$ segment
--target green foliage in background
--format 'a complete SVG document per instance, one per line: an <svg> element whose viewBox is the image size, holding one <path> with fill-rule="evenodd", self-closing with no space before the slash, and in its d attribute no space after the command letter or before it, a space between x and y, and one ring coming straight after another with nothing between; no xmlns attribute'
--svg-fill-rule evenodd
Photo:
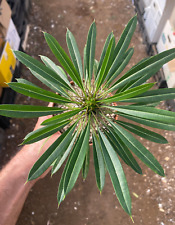
<svg viewBox="0 0 175 225"><path fill-rule="evenodd" d="M122 160L138 174L142 174L142 170L135 158L135 156L160 176L164 176L164 171L159 163L152 154L131 134L133 133L150 141L162 144L167 143L167 140L159 134L144 128L140 124L150 127L175 131L175 113L170 111L162 110L154 107L161 101L175 98L175 89L159 89L151 90L155 83L145 83L153 75L166 63L175 58L175 48L140 61L137 65L134 66L121 77L120 74L128 64L133 54L133 48L128 48L137 23L136 15L130 20L116 45L113 33L109 34L104 45L99 62L95 58L96 34L96 26L94 21L91 26L88 33L87 40L84 50L83 63L82 62L76 41L72 33L67 29L66 39L70 57L66 53L53 36L47 33L43 33L47 43L53 53L58 60L62 67L58 66L47 57L41 55L41 62L22 52L15 51L15 54L19 61L29 68L32 74L53 91L47 91L39 87L24 79L18 79L17 82L12 82L8 84L12 89L20 93L33 98L49 102L57 103L59 106L50 107L26 105L0 105L0 115L11 117L27 118L38 117L48 115L54 116L44 121L41 128L30 133L24 138L23 144L30 144L50 136L61 129L65 130L59 137L46 151L33 166L28 177L29 181L37 178L43 174L52 165L52 175L57 172L66 159L67 161L63 171L58 190L57 198L59 204L63 201L65 197L73 188L81 170L83 178L85 180L88 174L90 154L93 154L96 179L98 190L102 192L105 182L105 175L106 171L109 173L116 195L124 211L131 216L131 200L126 179L120 160ZM93 149L91 153L89 142L92 142ZM126 119L132 121L126 123ZM72 79L73 84L69 84Z"/></svg>

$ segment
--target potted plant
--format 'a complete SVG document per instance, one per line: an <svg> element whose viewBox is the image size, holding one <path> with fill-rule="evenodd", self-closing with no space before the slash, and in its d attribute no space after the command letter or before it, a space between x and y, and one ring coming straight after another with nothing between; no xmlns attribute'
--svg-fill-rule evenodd
<svg viewBox="0 0 175 225"><path fill-rule="evenodd" d="M34 165L31 170L28 177L28 181L38 178L42 174L52 165L51 175L57 172L65 160L67 160L60 182L57 196L59 205L65 198L65 196L72 190L82 168L83 179L86 179L89 166L89 155L90 153L89 142L92 142L94 162L97 185L98 189L102 192L105 182L105 171L107 170L109 174L117 197L123 209L131 216L131 201L126 179L118 156L139 175L143 173L133 154L137 157L157 174L164 177L164 172L161 166L155 158L131 133L135 134L151 141L162 144L167 143L166 139L160 135L140 126L142 124L150 127L168 130L175 130L175 113L170 111L162 110L154 107L161 101L168 99L174 99L175 95L175 89L161 89L151 90L155 83L145 83L153 75L166 63L175 58L175 48L143 60L133 67L121 77L119 76L130 60L133 54L133 48L128 48L136 26L137 20L135 15L127 25L120 38L119 42L115 45L115 38L112 32L107 37L99 62L95 58L96 30L95 21L90 27L84 51L83 66L77 44L73 35L68 29L67 31L66 38L71 60L53 36L47 33L43 33L49 47L58 60L62 67L58 66L47 57L41 56L43 63L22 52L16 51L14 52L19 61L29 68L32 74L53 91L47 91L24 79L17 79L17 82L12 82L8 84L12 89L27 96L37 99L58 104L58 105L51 108L50 107L27 105L0 105L0 115L11 117L27 118L38 117L46 115L53 115L53 117L44 121L41 128L30 133L24 138L23 144L30 144L50 136L59 130L64 128L64 132L47 150L38 160ZM123 118L129 119L132 122L126 122ZM74 85L71 85L69 79L73 81ZM132 121L137 122L138 125L133 124Z"/></svg>

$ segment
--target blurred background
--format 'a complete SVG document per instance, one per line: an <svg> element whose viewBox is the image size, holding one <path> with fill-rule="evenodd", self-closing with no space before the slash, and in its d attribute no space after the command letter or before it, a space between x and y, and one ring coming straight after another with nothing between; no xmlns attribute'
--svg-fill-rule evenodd
<svg viewBox="0 0 175 225"><path fill-rule="evenodd" d="M81 55L83 55L83 51L89 27L93 20L95 19L97 26L96 60L99 59L105 40L108 34L113 31L117 41L129 20L137 13L138 19L138 23L137 28L132 40L131 45L135 51L134 55L124 72L129 69L143 58L150 56L175 47L175 0L108 0L54 0L50 1L42 0L0 0L0 104L9 104L48 105L46 103L23 96L14 92L7 87L6 82L15 81L16 78L24 78L40 86L43 86L27 69L18 62L10 49L23 51L32 56L39 59L38 55L44 55L50 58L56 63L58 63L49 49L44 39L42 31L46 31L55 37L61 45L67 52L66 39L66 28L69 28L76 38ZM66 198L58 210L56 195L62 169L55 175L51 179L49 175L44 179L37 182L30 192L17 223L17 225L65 225L69 224L74 225L107 225L121 224L124 225L132 224L131 220L121 208L115 195L109 177L106 177L106 184L101 196L98 191L95 181L95 174L93 166L93 160L91 156L91 165L87 180L83 182L80 174L79 178L73 190ZM139 139L153 154L158 160L165 170L166 177L162 178L155 174L141 163L143 170L143 175L137 175L126 166L124 168L132 199L132 208L133 218L136 225L171 225L175 224L175 180L174 176L175 172L174 158L175 154L175 133L171 131L161 131L154 129L154 131L162 134L169 142L169 144L163 145L148 142L141 138ZM0 116L0 166L1 168L20 150L18 146L22 141L26 134L33 130L37 119L13 119ZM156 88L175 87L175 59L165 65L150 81L157 81ZM175 111L175 102L172 100L161 104L159 107L165 109Z"/></svg>

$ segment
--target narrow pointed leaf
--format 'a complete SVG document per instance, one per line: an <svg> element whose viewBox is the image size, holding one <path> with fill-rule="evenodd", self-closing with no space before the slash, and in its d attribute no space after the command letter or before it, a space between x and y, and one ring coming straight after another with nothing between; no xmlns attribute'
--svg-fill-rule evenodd
<svg viewBox="0 0 175 225"><path fill-rule="evenodd" d="M88 150L89 141L90 127L89 122L88 124L84 130L82 136L81 136L77 145L75 149L74 149L69 162L65 176L64 185L64 190L67 195L70 192L74 185L77 179L83 164L86 154Z"/></svg>
<svg viewBox="0 0 175 225"><path fill-rule="evenodd" d="M12 83L8 83L9 87L16 91L17 92L27 96L29 96L35 99L37 99L48 102L52 102L62 104L69 103L72 101L68 99L54 93L53 92L47 91L43 89L38 87L34 87L33 85L24 84L15 82L10 82Z"/></svg>
<svg viewBox="0 0 175 225"><path fill-rule="evenodd" d="M86 82L88 77L87 72L87 65L86 52L86 45L85 45L83 53L83 63L84 77L84 78Z"/></svg>
<svg viewBox="0 0 175 225"><path fill-rule="evenodd" d="M70 143L71 139L72 139L72 135L75 128L76 124L74 124L61 135L44 153L37 161L33 166L29 173L28 178L28 180L32 180L37 178L43 174L51 165L56 159L60 155L65 151Z"/></svg>
<svg viewBox="0 0 175 225"><path fill-rule="evenodd" d="M111 38L110 42L106 51L105 58L104 56L103 62L101 66L101 68L96 78L96 90L98 90L101 85L104 81L106 77L110 67L112 63L114 50L115 41L114 37L112 38Z"/></svg>
<svg viewBox="0 0 175 225"><path fill-rule="evenodd" d="M0 105L0 115L9 117L20 118L31 118L38 117L42 116L51 115L61 112L65 110L60 108L54 107L37 106L27 105L19 105L4 104Z"/></svg>
<svg viewBox="0 0 175 225"><path fill-rule="evenodd" d="M93 22L90 27L88 34L86 46L86 64L87 72L89 80L91 80L92 76L93 69L95 56L96 39L96 27L95 22Z"/></svg>
<svg viewBox="0 0 175 225"><path fill-rule="evenodd" d="M40 75L34 71L29 68L30 72L39 80L45 85L51 89L52 90L59 93L60 94L64 96L68 96L67 95L65 92L65 90L56 83L55 84L55 80L54 82L53 79L48 77L47 79L44 77Z"/></svg>
<svg viewBox="0 0 175 225"><path fill-rule="evenodd" d="M160 67L159 66L154 68L153 68L149 71L146 72L145 75L140 77L135 80L130 81L128 86L127 89L135 87L145 83L147 81L159 71Z"/></svg>
<svg viewBox="0 0 175 225"><path fill-rule="evenodd" d="M152 86L153 88L154 83L150 83L148 84L140 85L140 86L127 90L121 93L118 93L111 97L101 100L99 101L101 102L105 102L110 103L118 101L122 101L122 100L131 98L132 97L136 96L145 92L151 88Z"/></svg>
<svg viewBox="0 0 175 225"><path fill-rule="evenodd" d="M107 75L107 77L111 77L114 73L118 67L120 63L120 61L125 53L129 45L134 32L136 27L137 22L137 18L135 15L129 22L126 27L122 34L118 43L116 46L114 54L115 56L115 58L111 67Z"/></svg>
<svg viewBox="0 0 175 225"><path fill-rule="evenodd" d="M36 85L31 82L30 82L27 80L20 78L18 78L16 79L18 83L25 84L37 87L39 86Z"/></svg>
<svg viewBox="0 0 175 225"><path fill-rule="evenodd" d="M161 129L175 131L175 125L169 124L164 123L166 122L156 121L155 121L143 118L138 118L140 117L130 115L123 113L121 113L117 112L117 114L123 117L138 123L141 124L151 127Z"/></svg>
<svg viewBox="0 0 175 225"><path fill-rule="evenodd" d="M70 156L69 156L63 171L60 181L58 189L57 197L58 205L63 201L66 195L65 188L65 178L67 171L71 158L74 153L75 148L76 149L79 142L80 137L82 136L82 132L81 132L76 141L70 154Z"/></svg>
<svg viewBox="0 0 175 225"><path fill-rule="evenodd" d="M48 45L53 53L60 63L65 70L70 76L75 83L81 88L83 88L81 79L72 62L61 46L59 44L55 38L51 35L47 33L44 33L44 36Z"/></svg>
<svg viewBox="0 0 175 225"><path fill-rule="evenodd" d="M141 106L143 107L138 106L130 105L128 106L106 106L106 107L111 109L116 110L119 112L127 114L141 118L149 119L150 120L159 121L163 123L163 122L167 124L171 124L175 125L175 112L173 112L165 110L149 107Z"/></svg>
<svg viewBox="0 0 175 225"><path fill-rule="evenodd" d="M57 194L58 208L60 204L64 199L65 197L64 188L64 184L65 174L66 170L65 169L67 165L67 163L62 174L59 185Z"/></svg>
<svg viewBox="0 0 175 225"><path fill-rule="evenodd" d="M135 68L139 65L141 64L150 58L151 57L147 57L142 59L138 62L138 63L133 66L132 67L129 71Z"/></svg>
<svg viewBox="0 0 175 225"><path fill-rule="evenodd" d="M66 121L62 122L60 124L56 124L48 126L43 127L31 132L25 136L24 140L22 144L30 144L41 140L52 135L53 134L57 132L67 125L69 122L70 121Z"/></svg>
<svg viewBox="0 0 175 225"><path fill-rule="evenodd" d="M130 151L121 139L115 133L111 127L108 127L109 133L105 132L105 133L108 138L108 139L113 147L113 148L125 163L129 166L136 172L139 174L142 174L142 171L139 165L133 156Z"/></svg>
<svg viewBox="0 0 175 225"><path fill-rule="evenodd" d="M53 83L54 81L57 85L67 89L70 89L69 85L52 70L39 61L24 53L19 51L14 51L15 55L20 62L22 62L22 63L33 71L35 72L46 79L47 81L48 79L51 80Z"/></svg>
<svg viewBox="0 0 175 225"><path fill-rule="evenodd" d="M104 58L106 54L106 52L108 48L110 41L114 36L115 35L111 32L108 36L105 42L101 55L99 62L99 64L97 70L97 74L98 74L101 68L102 64L104 60Z"/></svg>
<svg viewBox="0 0 175 225"><path fill-rule="evenodd" d="M152 103L156 102L170 99L174 99L175 97L175 88L162 88L164 89L151 90L144 93L136 97L134 97L130 99L122 100L125 102L138 102L142 103L140 102L147 103Z"/></svg>
<svg viewBox="0 0 175 225"><path fill-rule="evenodd" d="M109 84L115 79L116 79L119 74L121 74L121 73L125 68L129 62L132 56L133 56L134 50L133 48L130 48L125 54L123 57L123 59L118 67L112 75L108 74L106 78L107 80L107 84Z"/></svg>
<svg viewBox="0 0 175 225"><path fill-rule="evenodd" d="M153 73L152 76L155 72L155 70L156 68L156 72L166 63L175 58L175 49L171 49L166 51L165 51L157 55L153 56L139 64L139 65L130 70L117 81L109 90L109 92L113 91L121 87L132 80L135 80L148 74L148 72Z"/></svg>
<svg viewBox="0 0 175 225"><path fill-rule="evenodd" d="M57 158L52 168L51 175L52 173L52 175L56 173L62 165L66 159L72 148L76 138L78 134L78 132L76 132L73 137L73 138L70 143L67 149L65 149L65 151L58 157Z"/></svg>
<svg viewBox="0 0 175 225"><path fill-rule="evenodd" d="M119 146L119 141L117 141L117 140L114 136L112 132L112 131L111 127L108 127L108 133L105 129L104 132L110 143L115 151L126 164L129 165L128 157L125 156L125 151L122 151L120 145ZM123 146L122 147L123 149Z"/></svg>
<svg viewBox="0 0 175 225"><path fill-rule="evenodd" d="M159 71L160 67L155 68L157 67L153 68L153 69L146 72L145 75L138 78L127 83L122 87L117 90L116 93L122 92L131 88L133 88L145 83L149 78L156 74L157 71Z"/></svg>
<svg viewBox="0 0 175 225"><path fill-rule="evenodd" d="M81 58L79 50L75 39L72 33L68 30L67 29L66 38L67 44L71 58L75 67L79 74L82 80L83 76L83 71Z"/></svg>
<svg viewBox="0 0 175 225"><path fill-rule="evenodd" d="M164 144L168 143L168 142L164 137L157 133L151 131L142 127L126 122L118 120L117 119L117 123L122 126L126 129L133 133L134 133L139 136L144 138L153 142Z"/></svg>
<svg viewBox="0 0 175 225"><path fill-rule="evenodd" d="M151 169L156 173L160 175L160 176L164 176L164 172L161 166L155 158L136 138L134 138L132 134L131 134L127 131L118 125L110 121L109 121L113 128L116 133L130 150L144 163Z"/></svg>
<svg viewBox="0 0 175 225"><path fill-rule="evenodd" d="M73 116L77 114L82 110L78 109L76 110L74 110L63 113L55 116L44 121L43 121L42 125L50 125L63 121L67 119L69 119Z"/></svg>
<svg viewBox="0 0 175 225"><path fill-rule="evenodd" d="M57 75L61 77L60 78L64 80L68 85L68 86L72 87L71 86L66 74L64 72L61 67L58 66L52 61L47 57L45 56L40 56L42 61L43 61L43 63L57 74L59 74Z"/></svg>
<svg viewBox="0 0 175 225"><path fill-rule="evenodd" d="M112 146L108 140L103 133L99 130L99 136L102 150L105 163L111 179L117 197L122 207L125 211L127 213L130 215L131 215L131 200L125 175L120 162Z"/></svg>
<svg viewBox="0 0 175 225"><path fill-rule="evenodd" d="M95 79L97 75L97 71L99 63L95 58L94 62L93 71L94 77Z"/></svg>
<svg viewBox="0 0 175 225"><path fill-rule="evenodd" d="M149 103L137 102L139 103L135 103L131 105L138 106L142 106L140 107L144 106L151 107L156 107L161 103L159 102Z"/></svg>
<svg viewBox="0 0 175 225"><path fill-rule="evenodd" d="M104 161L102 153L101 147L99 143L99 141L95 135L93 135L93 153L94 163L96 179L97 186L100 192L102 191L105 183L105 168Z"/></svg>
<svg viewBox="0 0 175 225"><path fill-rule="evenodd" d="M82 176L84 180L86 179L89 171L90 159L90 150L88 145L88 148L85 158L82 168Z"/></svg>

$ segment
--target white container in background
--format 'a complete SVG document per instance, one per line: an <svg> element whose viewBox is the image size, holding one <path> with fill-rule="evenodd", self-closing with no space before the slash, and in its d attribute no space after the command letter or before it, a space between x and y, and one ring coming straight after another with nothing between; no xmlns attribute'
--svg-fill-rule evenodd
<svg viewBox="0 0 175 225"><path fill-rule="evenodd" d="M142 0L143 2L145 7L147 7L151 4L152 0ZM141 0L140 0L140 1L141 1Z"/></svg>
<svg viewBox="0 0 175 225"><path fill-rule="evenodd" d="M136 2L137 1L138 6L140 11L142 15L145 13L145 9L150 5L152 0L138 0L140 1L136 0L134 1Z"/></svg>
<svg viewBox="0 0 175 225"><path fill-rule="evenodd" d="M175 36L174 32L175 32L174 28L170 21L171 20L167 20L167 21L164 27L159 40L156 47L157 47L158 54L159 53L161 52L175 47Z"/></svg>
<svg viewBox="0 0 175 225"><path fill-rule="evenodd" d="M5 37L6 41L8 41L9 42L12 49L14 50L18 50L19 48L20 42L20 38L15 26L12 19L10 19L9 27L8 28L6 38Z"/></svg>
<svg viewBox="0 0 175 225"><path fill-rule="evenodd" d="M166 0L159 0L158 3L159 1L159 6L163 13L166 3Z"/></svg>
<svg viewBox="0 0 175 225"><path fill-rule="evenodd" d="M155 42L154 37L158 26L162 16L163 12L159 4L158 0L152 0L151 4L145 9L145 13L144 17L145 25L146 32L150 43Z"/></svg>
<svg viewBox="0 0 175 225"><path fill-rule="evenodd" d="M175 48L175 26L168 20L165 25L162 32L159 40L156 47L157 47L158 54L159 53L160 53L167 50L174 48ZM169 88L175 88L175 59L174 59L163 66L163 69L166 81Z"/></svg>
<svg viewBox="0 0 175 225"><path fill-rule="evenodd" d="M173 13L174 8L175 10L175 0L152 0L150 6L149 4L147 8L145 8L145 13L143 16L143 21L145 28L145 33L147 37L148 44L157 43L160 37L160 35L166 22L171 16Z"/></svg>

